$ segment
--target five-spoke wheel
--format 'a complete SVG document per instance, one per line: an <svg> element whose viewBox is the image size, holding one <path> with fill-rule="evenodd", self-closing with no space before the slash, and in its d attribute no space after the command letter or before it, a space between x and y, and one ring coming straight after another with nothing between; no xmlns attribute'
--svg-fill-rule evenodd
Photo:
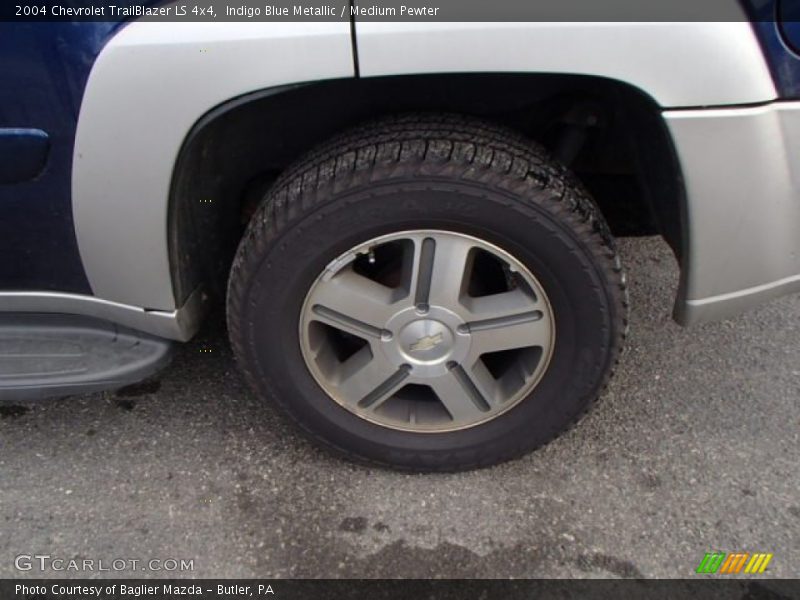
<svg viewBox="0 0 800 600"><path fill-rule="evenodd" d="M414 230L383 236L365 242L333 260L313 284L303 305L300 329L303 356L314 377L332 399L363 418L388 427L421 432L440 432L470 427L493 418L512 407L530 392L547 366L555 342L552 312L544 290L527 268L500 248L465 234L433 230Z"/></svg>

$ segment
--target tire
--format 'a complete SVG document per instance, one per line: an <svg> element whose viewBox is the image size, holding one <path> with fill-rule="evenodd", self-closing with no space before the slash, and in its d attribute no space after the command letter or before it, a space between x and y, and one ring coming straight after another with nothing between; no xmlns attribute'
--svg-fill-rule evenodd
<svg viewBox="0 0 800 600"><path fill-rule="evenodd" d="M549 442L576 422L600 395L619 356L626 328L627 304L624 278L612 237L594 202L565 168L554 162L541 147L509 130L478 120L450 115L409 115L376 121L334 138L288 169L266 195L241 242L229 277L228 322L233 350L247 380L260 398L273 401L311 440L351 460L412 471L455 471L483 467L518 457ZM539 308L523 312L539 324L519 325L516 317L468 321L466 305L500 311L500 293ZM379 359L397 369L379 388L359 398L362 381L378 382L377 375L363 375L347 362L363 355L370 365ZM384 308L409 305L422 316L406 318L393 332L388 325L366 322ZM436 262L437 251L470 247L450 263ZM326 298L354 308L347 319L324 306ZM463 274L455 297L444 282L463 265ZM431 299L457 297L456 305L425 304L425 280ZM362 287L369 301L348 304L345 300ZM474 404L454 405L461 400L448 389L461 389ZM389 288L400 301L376 299ZM521 347L495 352L518 338ZM451 373L463 387L447 387ZM404 363L391 362L398 351ZM482 323L490 333L477 333Z"/></svg>

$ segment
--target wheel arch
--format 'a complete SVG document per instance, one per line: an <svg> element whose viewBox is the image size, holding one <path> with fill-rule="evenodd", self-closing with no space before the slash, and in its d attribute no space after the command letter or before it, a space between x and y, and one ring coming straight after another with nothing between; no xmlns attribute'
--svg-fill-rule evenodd
<svg viewBox="0 0 800 600"><path fill-rule="evenodd" d="M373 118L400 112L455 112L491 119L517 130L546 146L563 161L577 163L597 180L591 188L617 232L661 233L680 260L683 252L685 199L677 157L655 101L642 91L626 83L601 77L560 74L462 73L329 80L262 90L219 105L198 120L184 141L173 171L168 212L168 243L173 290L178 304L202 283L213 292L224 293L227 272L248 215L280 172L314 146L344 129ZM625 180L627 198L615 201L614 179ZM601 157L610 148L613 155Z"/></svg>

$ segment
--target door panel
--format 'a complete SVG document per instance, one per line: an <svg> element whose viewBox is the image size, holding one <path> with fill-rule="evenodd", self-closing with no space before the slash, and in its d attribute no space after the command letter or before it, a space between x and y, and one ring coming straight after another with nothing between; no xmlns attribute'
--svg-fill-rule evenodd
<svg viewBox="0 0 800 600"><path fill-rule="evenodd" d="M54 290L83 293L91 292L81 264L74 232L70 199L70 186L73 143L82 90L94 59L104 41L118 25L113 23L11 23L0 23L0 157L5 165L0 187L0 290Z"/></svg>

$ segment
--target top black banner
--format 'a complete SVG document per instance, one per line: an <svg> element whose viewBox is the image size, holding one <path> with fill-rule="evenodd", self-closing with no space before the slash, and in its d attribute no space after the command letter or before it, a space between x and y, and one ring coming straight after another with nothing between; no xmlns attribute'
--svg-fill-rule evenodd
<svg viewBox="0 0 800 600"><path fill-rule="evenodd" d="M800 5L800 0L378 0L180 0L174 3L157 0L6 0L0 4L0 21L38 22L49 21L123 21L136 19L171 22L257 22L384 21L418 23L433 22L699 22L771 21L796 12L795 5Z"/></svg>

